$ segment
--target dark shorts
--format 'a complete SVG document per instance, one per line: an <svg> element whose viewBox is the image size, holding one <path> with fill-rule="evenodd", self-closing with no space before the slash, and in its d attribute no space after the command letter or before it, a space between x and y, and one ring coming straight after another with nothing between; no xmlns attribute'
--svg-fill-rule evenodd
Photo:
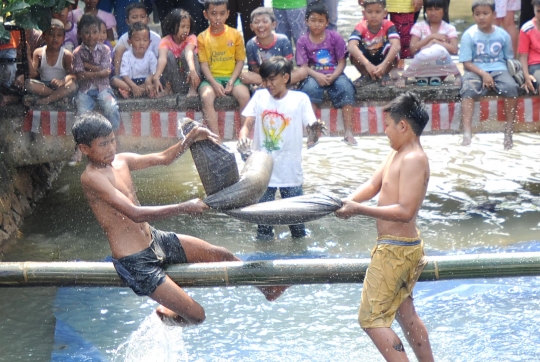
<svg viewBox="0 0 540 362"><path fill-rule="evenodd" d="M367 49L365 48L361 45L359 45L359 49L370 63L376 66L381 64L384 60L391 46L390 42L387 42L381 47L373 54ZM399 53L396 58L399 60Z"/></svg>
<svg viewBox="0 0 540 362"><path fill-rule="evenodd" d="M170 264L187 263L187 258L178 238L174 232L165 232L151 228L152 242L148 248L134 254L118 259L113 259L113 264L118 274L124 283L128 286L139 296L147 296L153 293L158 286L162 284L165 280L166 275L163 267Z"/></svg>

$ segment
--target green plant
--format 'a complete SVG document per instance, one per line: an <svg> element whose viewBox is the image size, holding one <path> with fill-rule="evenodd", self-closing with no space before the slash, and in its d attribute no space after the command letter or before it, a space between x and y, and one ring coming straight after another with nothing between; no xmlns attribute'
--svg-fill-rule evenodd
<svg viewBox="0 0 540 362"><path fill-rule="evenodd" d="M57 11L65 7L68 1L64 0L2 0L0 7L0 17L4 20L0 22L0 41L4 42L9 41L10 33L4 28L4 22L11 24L16 25L25 29L32 29L46 30L49 28L53 11Z"/></svg>

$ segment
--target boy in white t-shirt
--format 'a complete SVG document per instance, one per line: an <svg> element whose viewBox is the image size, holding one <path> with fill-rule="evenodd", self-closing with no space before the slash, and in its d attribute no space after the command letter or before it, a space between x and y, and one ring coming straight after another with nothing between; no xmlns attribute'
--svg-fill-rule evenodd
<svg viewBox="0 0 540 362"><path fill-rule="evenodd" d="M239 133L239 151L243 144L251 144L252 150L264 150L272 155L274 162L273 170L268 189L259 202L273 201L278 187L282 198L298 196L303 194L302 186L303 182L302 159L303 127L316 128L318 123L312 108L309 97L303 92L288 90L287 85L291 83L292 62L281 56L276 56L262 62L259 71L265 88L257 90L241 114L246 118L243 126ZM258 225L257 239L267 240L274 237L273 226L263 225ZM289 225L292 238L306 236L305 225ZM254 127L252 143L248 138ZM312 143L308 139L308 146Z"/></svg>
<svg viewBox="0 0 540 362"><path fill-rule="evenodd" d="M120 77L114 77L111 81L111 85L116 88L123 98L147 96L151 98L155 97L156 93L152 82L157 66L157 59L154 53L149 49L150 41L150 31L147 25L141 22L137 22L131 26L128 32L131 49L127 50L123 55L119 73Z"/></svg>

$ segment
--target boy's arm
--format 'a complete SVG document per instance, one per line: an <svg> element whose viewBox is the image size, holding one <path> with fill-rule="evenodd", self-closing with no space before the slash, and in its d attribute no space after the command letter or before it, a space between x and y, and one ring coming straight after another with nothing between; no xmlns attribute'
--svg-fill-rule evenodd
<svg viewBox="0 0 540 362"><path fill-rule="evenodd" d="M29 77L32 78L37 78L39 75L38 69L40 64L40 55L42 54L43 48L38 48L34 50L33 54L32 61L29 65Z"/></svg>
<svg viewBox="0 0 540 362"><path fill-rule="evenodd" d="M342 208L336 212L337 217L348 218L355 215L363 215L373 217L382 220L397 222L408 223L412 221L416 216L425 194L427 176L426 173L428 167L426 158L419 155L408 155L403 160L401 164L399 178L399 198L396 204L380 206L371 206L363 205L353 201L348 200L344 200ZM423 173L418 171L423 169ZM366 189L366 195L368 194Z"/></svg>
<svg viewBox="0 0 540 362"><path fill-rule="evenodd" d="M243 60L237 60L232 74L224 90L225 94L229 94L233 91L234 83L238 78L243 70L244 62Z"/></svg>
<svg viewBox="0 0 540 362"><path fill-rule="evenodd" d="M336 65L334 72L331 74L327 74L326 76L328 80L329 85L333 83L343 72L345 68L346 64L346 60L347 59L343 58L338 61L337 67Z"/></svg>
<svg viewBox="0 0 540 362"><path fill-rule="evenodd" d="M527 93L532 92L530 93L536 94L536 90L532 82L533 77L530 74L528 70L528 53L519 53L518 55L520 63L521 63L524 77L525 81L524 85L522 86L526 91ZM534 80L536 81L540 81L540 80L536 79Z"/></svg>
<svg viewBox="0 0 540 362"><path fill-rule="evenodd" d="M184 213L193 214L200 213L209 207L200 200L192 200L177 204L157 206L140 206L136 205L125 195L112 185L108 178L100 172L84 172L81 178L81 182L86 195L92 195L91 197L107 204L117 210L130 219L137 223L155 221L168 217Z"/></svg>
<svg viewBox="0 0 540 362"><path fill-rule="evenodd" d="M123 55L127 49L123 44L122 42L118 42L118 45L115 47L114 52L114 57L113 61L115 73L114 75L119 75L119 72ZM166 62L166 52L165 54L165 64Z"/></svg>
<svg viewBox="0 0 540 362"><path fill-rule="evenodd" d="M492 88L494 87L494 81L491 75L477 66L471 61L466 61L468 62L463 62L463 66L466 71L469 71L475 73L481 77L482 77L483 81L483 87Z"/></svg>
<svg viewBox="0 0 540 362"><path fill-rule="evenodd" d="M250 116L246 117L245 116L245 120L244 124L239 132L238 138L241 140L247 138L249 138L249 135L253 127L255 121L255 117Z"/></svg>
<svg viewBox="0 0 540 362"><path fill-rule="evenodd" d="M125 153L119 154L126 162L130 170L138 170L160 165L169 165L187 150L194 142L205 139L208 139L217 143L218 136L214 134L206 128L202 127L196 127L186 135L185 139L168 148L162 152L142 155L131 153Z"/></svg>
<svg viewBox="0 0 540 362"><path fill-rule="evenodd" d="M387 54L382 63L376 66L376 69L373 74L380 78L386 73L386 69L393 63L400 51L401 47L399 39L393 38L389 40L391 46Z"/></svg>
<svg viewBox="0 0 540 362"><path fill-rule="evenodd" d="M163 90L163 87L160 81L160 79L162 75L167 63L167 59L168 49L166 48L160 48L158 51L158 58L156 70L153 79L155 89L159 92Z"/></svg>

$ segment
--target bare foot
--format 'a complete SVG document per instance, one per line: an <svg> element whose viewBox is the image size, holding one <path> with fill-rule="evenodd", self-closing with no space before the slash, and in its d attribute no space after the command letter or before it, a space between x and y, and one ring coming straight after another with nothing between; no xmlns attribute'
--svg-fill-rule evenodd
<svg viewBox="0 0 540 362"><path fill-rule="evenodd" d="M50 97L43 97L45 98L40 98L35 101L35 104L38 105L48 105L50 103L49 98Z"/></svg>
<svg viewBox="0 0 540 362"><path fill-rule="evenodd" d="M469 134L464 134L463 136L463 140L461 145L464 146L469 146L471 143L472 136Z"/></svg>
<svg viewBox="0 0 540 362"><path fill-rule="evenodd" d="M31 108L36 105L37 99L37 98L31 95L28 95L23 98L23 103L26 107ZM5 102L3 95L2 97L2 101L0 101L0 106L2 106L6 105Z"/></svg>
<svg viewBox="0 0 540 362"><path fill-rule="evenodd" d="M198 92L192 88L190 87L188 92L186 96L188 98L198 97Z"/></svg>
<svg viewBox="0 0 540 362"><path fill-rule="evenodd" d="M357 146L358 144L350 130L347 130L345 133L343 141L344 142L348 145L351 146Z"/></svg>
<svg viewBox="0 0 540 362"><path fill-rule="evenodd" d="M183 318L178 315L178 314L167 308L161 305L159 305L156 309L156 313L158 316L165 324L169 325L182 326L186 326L187 324Z"/></svg>
<svg viewBox="0 0 540 362"><path fill-rule="evenodd" d="M258 287L258 289L264 294L266 299L269 301L274 301L280 297L285 291L285 290L291 286L287 285L285 286L278 286Z"/></svg>
<svg viewBox="0 0 540 362"><path fill-rule="evenodd" d="M118 91L122 97L122 98L127 99L129 98L130 94L130 92L121 88L118 88Z"/></svg>
<svg viewBox="0 0 540 362"><path fill-rule="evenodd" d="M172 94L172 89L169 85L169 87L166 87L163 91L159 92L156 94L156 98L161 98L168 95Z"/></svg>
<svg viewBox="0 0 540 362"><path fill-rule="evenodd" d="M404 88L406 85L405 79L404 77L400 77L395 81L394 85L399 88Z"/></svg>

